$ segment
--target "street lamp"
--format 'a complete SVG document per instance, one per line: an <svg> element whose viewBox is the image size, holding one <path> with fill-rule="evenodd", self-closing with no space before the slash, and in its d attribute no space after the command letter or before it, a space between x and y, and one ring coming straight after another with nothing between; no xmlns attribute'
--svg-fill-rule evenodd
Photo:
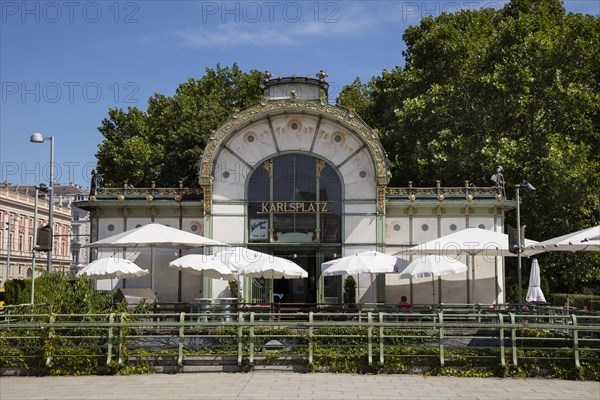
<svg viewBox="0 0 600 400"><path fill-rule="evenodd" d="M38 200L40 191L47 193L49 188L44 184L35 185L34 215L33 234L32 263L31 302L32 307L34 305L35 277L36 263L37 247L37 241L38 219Z"/></svg>
<svg viewBox="0 0 600 400"><path fill-rule="evenodd" d="M7 249L7 272L5 282L9 279L10 272L11 258L12 236L12 232L14 228L11 227L11 224L17 223L21 221L21 217L9 217L9 218L6 223L7 237L8 244Z"/></svg>
<svg viewBox="0 0 600 400"><path fill-rule="evenodd" d="M49 210L48 223L50 228L50 232L53 233L53 207L54 197L53 199L54 191L54 136L44 136L40 133L33 133L30 138L30 142L35 143L42 143L47 140L51 141L50 142L50 167L49 190ZM51 248L47 252L47 271L50 272L52 271L52 258L53 236L51 235L50 243L49 247Z"/></svg>
<svg viewBox="0 0 600 400"><path fill-rule="evenodd" d="M522 237L522 233L520 221L520 199L519 195L521 189L525 190L526 192L535 191L535 187L529 182L524 179L521 184L515 185L516 193L517 211L516 215L517 221L517 243L516 247L518 268L518 296L519 306L523 304L522 281L522 269L521 256L523 248L523 244L524 238Z"/></svg>

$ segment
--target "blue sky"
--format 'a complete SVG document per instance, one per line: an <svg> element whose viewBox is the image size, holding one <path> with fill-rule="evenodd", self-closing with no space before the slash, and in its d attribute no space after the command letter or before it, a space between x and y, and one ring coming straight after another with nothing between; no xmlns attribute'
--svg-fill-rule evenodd
<svg viewBox="0 0 600 400"><path fill-rule="evenodd" d="M403 64L401 36L405 28L426 16L463 9L501 6L504 1L237 1L11 1L1 0L0 41L0 180L22 185L49 181L50 143L34 144L28 141L33 132L55 137L55 180L65 185L72 181L88 188L90 175L102 136L97 129L110 108L136 106L145 110L148 98L157 92L172 96L180 82L203 75L205 67L238 63L242 69L270 70L274 75L312 75L323 68L329 75L330 97L335 98L340 88L358 77L365 81L387 69ZM600 2L593 0L565 2L568 11L599 15Z"/></svg>

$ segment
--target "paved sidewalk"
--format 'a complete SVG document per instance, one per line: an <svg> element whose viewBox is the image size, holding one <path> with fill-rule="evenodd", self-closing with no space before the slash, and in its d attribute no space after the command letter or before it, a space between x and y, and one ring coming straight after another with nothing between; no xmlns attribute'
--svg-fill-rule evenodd
<svg viewBox="0 0 600 400"><path fill-rule="evenodd" d="M425 377L417 375L365 375L343 374L301 374L289 372L269 372L244 373L206 373L154 374L122 376L38 377L0 377L0 400L26 399L31 400L41 399L56 400L115 400L228 399L258 400L301 399L459 399L463 400L476 399L546 399L569 400L583 399L600 400L600 382L585 382L558 380L441 377Z"/></svg>

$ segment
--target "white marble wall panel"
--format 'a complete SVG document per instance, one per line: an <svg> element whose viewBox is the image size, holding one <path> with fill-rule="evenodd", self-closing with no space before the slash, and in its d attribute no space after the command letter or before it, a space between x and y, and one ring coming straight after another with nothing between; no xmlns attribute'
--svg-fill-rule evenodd
<svg viewBox="0 0 600 400"><path fill-rule="evenodd" d="M200 218L184 218L182 221L182 230L189 232L195 233L204 236L206 236L204 232L204 222L203 218L199 217Z"/></svg>
<svg viewBox="0 0 600 400"><path fill-rule="evenodd" d="M370 251L374 250L374 245L368 245L360 244L362 245L357 245L345 244L343 250L343 254L341 255L338 254L338 257L343 257L355 254L366 251Z"/></svg>
<svg viewBox="0 0 600 400"><path fill-rule="evenodd" d="M190 302L197 298L203 297L200 292L202 285L202 280L201 276L189 273L184 271L182 274L182 280L181 278L182 286L182 302Z"/></svg>
<svg viewBox="0 0 600 400"><path fill-rule="evenodd" d="M437 225L437 218L433 217L420 217L414 216L413 220L412 239L413 243L419 244L438 238Z"/></svg>
<svg viewBox="0 0 600 400"><path fill-rule="evenodd" d="M376 216L344 216L344 234L345 232L344 242L348 244L353 243L376 243Z"/></svg>
<svg viewBox="0 0 600 400"><path fill-rule="evenodd" d="M171 218L164 218L158 217L156 218L155 218L154 222L159 223L163 225L178 229L179 229L179 219L175 217Z"/></svg>
<svg viewBox="0 0 600 400"><path fill-rule="evenodd" d="M374 169L373 162L367 149L363 149L362 151L355 155L342 166L339 171L342 176L345 187L345 199L372 199L376 198L376 182L374 174Z"/></svg>
<svg viewBox="0 0 600 400"><path fill-rule="evenodd" d="M124 230L123 218L101 218L98 228L98 240L123 232Z"/></svg>
<svg viewBox="0 0 600 400"><path fill-rule="evenodd" d="M270 129L266 120L262 120L250 125L235 135L227 142L227 146L234 152L248 163L253 166L261 160L276 152L276 149Z"/></svg>
<svg viewBox="0 0 600 400"><path fill-rule="evenodd" d="M373 200L372 202L360 204L356 203L345 203L344 208L344 214L369 214L376 213L376 204Z"/></svg>
<svg viewBox="0 0 600 400"><path fill-rule="evenodd" d="M385 227L385 242L387 247L395 245L410 244L410 225L408 216L403 218L386 218Z"/></svg>
<svg viewBox="0 0 600 400"><path fill-rule="evenodd" d="M288 115L276 116L271 118L272 127L276 137L278 147L280 151L309 151L311 147L318 119L317 117L306 115Z"/></svg>
<svg viewBox="0 0 600 400"><path fill-rule="evenodd" d="M455 217L457 218L449 217L442 217L441 222L441 232L440 236L445 236L449 234L457 232L466 228L466 217Z"/></svg>
<svg viewBox="0 0 600 400"><path fill-rule="evenodd" d="M246 229L245 218L240 216L227 216L215 215L212 219L213 237L214 239L231 244L244 243L244 234Z"/></svg>
<svg viewBox="0 0 600 400"><path fill-rule="evenodd" d="M176 302L178 293L178 271L168 265L171 260L172 261L178 257L178 251L175 249L166 249L156 248L154 256L154 286L155 290L159 295L162 302Z"/></svg>
<svg viewBox="0 0 600 400"><path fill-rule="evenodd" d="M213 215L221 214L230 216L235 215L241 216L245 215L246 207L244 204L218 204L216 201L213 205L212 211Z"/></svg>
<svg viewBox="0 0 600 400"><path fill-rule="evenodd" d="M494 230L494 219L492 215L485 217L469 217L468 227L473 228L479 228L489 230Z"/></svg>
<svg viewBox="0 0 600 400"><path fill-rule="evenodd" d="M326 119L322 119L313 150L315 154L319 155L336 165L338 165L361 147L362 142L347 130L337 125Z"/></svg>
<svg viewBox="0 0 600 400"><path fill-rule="evenodd" d="M135 229L140 227L151 223L152 221L150 217L140 218L129 218L128 216L127 221L127 230Z"/></svg>
<svg viewBox="0 0 600 400"><path fill-rule="evenodd" d="M213 198L214 202L221 200L244 200L245 196L244 192L246 179L250 173L249 168L232 154L225 149L219 155L214 171Z"/></svg>

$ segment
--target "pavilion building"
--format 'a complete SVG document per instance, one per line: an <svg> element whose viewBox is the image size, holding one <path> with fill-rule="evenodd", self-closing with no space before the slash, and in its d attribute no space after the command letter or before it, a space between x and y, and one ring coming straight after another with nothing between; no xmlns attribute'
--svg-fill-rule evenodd
<svg viewBox="0 0 600 400"><path fill-rule="evenodd" d="M475 187L467 182L461 187L443 187L439 181L431 187L388 187L390 176L387 156L377 134L354 111L329 104L326 74L318 73L316 79L308 77L271 78L267 72L263 82L264 96L260 103L232 115L211 136L199 161L200 177L198 188L127 188L94 187L88 200L76 205L90 211L91 242L152 222L157 222L218 240L287 258L301 265L308 273L308 279L274 281L274 293L283 294L284 302L337 302L342 300L343 277L321 277L321 263L332 259L366 250L378 250L389 254L472 226L502 233L506 211L515 208L515 201L505 199L503 186ZM502 257L475 257L474 263L465 256L460 261L470 263L468 272L441 277L436 283L438 301L449 303L491 303L504 301L504 262ZM154 290L165 301L188 301L200 297L229 297L228 283L179 272L166 265L182 252L155 248ZM358 301L396 303L406 294L412 303L431 303L432 278L401 280L395 274L354 276L359 282ZM267 303L268 281L247 278L243 280L243 296L246 301ZM152 252L147 249L125 249L125 255L146 269ZM150 277L127 280L127 287L149 287ZM106 256L116 251L94 250L96 258Z"/></svg>

